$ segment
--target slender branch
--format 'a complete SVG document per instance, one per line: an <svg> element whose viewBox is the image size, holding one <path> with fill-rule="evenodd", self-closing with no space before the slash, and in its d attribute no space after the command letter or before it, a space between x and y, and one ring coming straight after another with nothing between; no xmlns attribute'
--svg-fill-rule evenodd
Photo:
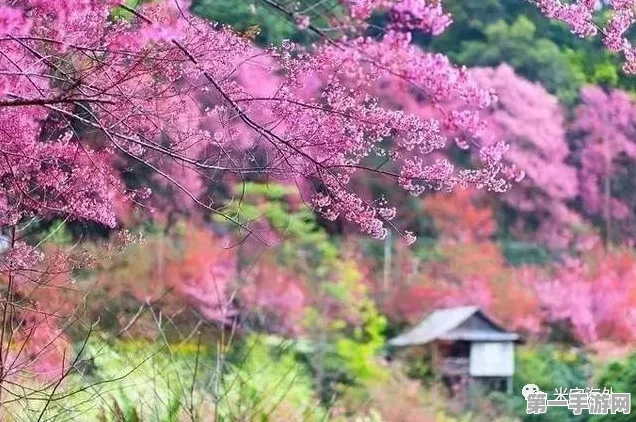
<svg viewBox="0 0 636 422"><path fill-rule="evenodd" d="M10 107L33 106L39 106L51 104L74 103L80 102L89 103L117 104L115 101L95 98L77 97L51 98L21 98L15 95L15 99L0 101L0 107Z"/></svg>

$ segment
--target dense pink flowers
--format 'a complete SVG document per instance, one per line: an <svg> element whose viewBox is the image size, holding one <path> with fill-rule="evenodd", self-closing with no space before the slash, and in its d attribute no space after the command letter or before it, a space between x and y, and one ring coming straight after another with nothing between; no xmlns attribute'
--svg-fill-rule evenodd
<svg viewBox="0 0 636 422"><path fill-rule="evenodd" d="M598 8L598 2L594 0L580 0L570 3L559 0L537 0L536 2L542 11L547 17L561 21L567 24L575 34L584 37L596 35L600 30L605 44L611 51L622 52L625 57L624 69L626 73L636 73L636 48L630 40L626 38L626 33L636 20L636 14L633 0L613 0L606 2L609 7L613 9L611 17L607 25L601 29L594 21L594 16Z"/></svg>
<svg viewBox="0 0 636 422"><path fill-rule="evenodd" d="M621 189L627 183L633 182L636 162L636 104L630 97L628 93L616 90L606 91L598 87L585 87L582 92L582 103L577 109L577 115L571 129L573 138L576 142L576 156L579 161L580 194L584 211L591 216L601 218L609 231L608 236L617 237L615 240L635 239L636 235L633 228L636 223L636 197L632 189Z"/></svg>
<svg viewBox="0 0 636 422"><path fill-rule="evenodd" d="M570 153L566 138L566 124L562 110L556 98L552 96L539 84L528 81L516 75L511 67L502 65L495 69L487 68L471 70L472 76L485 87L492 89L498 96L499 101L491 107L487 115L488 130L497 139L505 140L511 147L505 158L513 163L525 174L525 179L504 195L502 199L523 216L533 215L540 216L540 224L537 229L537 239L552 246L564 246L568 243L572 225L579 220L573 211L569 209L568 202L574 200L578 192L578 182L575 168L567 163ZM520 220L518 228L528 231Z"/></svg>
<svg viewBox="0 0 636 422"><path fill-rule="evenodd" d="M546 280L536 281L534 285L543 308L547 311L546 320L552 322L566 322L571 328L576 338L586 344L601 340L611 340L619 342L630 342L636 338L636 307L634 285L636 274L636 264L632 255L628 252L612 254L602 254L592 257L588 257L588 261L572 261L557 269L554 275Z"/></svg>
<svg viewBox="0 0 636 422"><path fill-rule="evenodd" d="M440 139L453 141L458 148L472 150L472 159L486 163L486 169L499 165L502 173L513 186L502 197L503 201L515 211L514 232L518 234L533 232L533 238L554 247L565 247L571 239L571 227L580 220L570 206L578 194L578 182L575 168L568 163L572 153L566 140L567 124L563 111L556 98L549 94L542 86L519 77L509 65L502 65L496 68L477 68L468 70L467 79L476 85L487 97L473 96L480 107L467 110L463 101L452 95L441 98L439 103L432 96L408 86L401 86L397 80L383 80L376 91L384 103L430 121L439 132ZM432 186L435 175L452 180L453 165L440 154L452 154L451 142L439 142L435 171L425 175ZM405 160L407 174L422 174L424 170L418 156L412 156ZM527 228L532 216L540 216L538 227ZM406 185L409 190L420 188L421 184ZM494 184L489 184L490 190L499 191Z"/></svg>
<svg viewBox="0 0 636 422"><path fill-rule="evenodd" d="M247 313L252 313L261 317L263 323L271 330L288 334L301 332L306 311L310 304L310 295L298 274L289 271L267 262L262 262L247 275L247 281L240 291L240 297Z"/></svg>
<svg viewBox="0 0 636 422"><path fill-rule="evenodd" d="M418 30L429 32L434 35L440 35L452 22L452 17L443 11L441 2L424 0L404 0L394 3L389 11L389 27L397 29Z"/></svg>
<svg viewBox="0 0 636 422"><path fill-rule="evenodd" d="M118 224L118 209L144 197L153 188L172 198L171 212L193 203L210 213L223 214L223 196L211 193L229 180L262 179L313 187L310 202L326 219L344 218L375 238L384 238L397 211L386 199L356 192L352 179L371 172L388 178L413 195L468 186L504 193L526 173L529 181L509 202L523 211L535 211L572 198L577 182L564 161L567 151L562 141L561 112L553 99L533 85L518 81L508 68L472 71L453 65L446 56L423 51L411 43L411 30L439 34L452 22L450 17L435 0L342 0L344 15L331 23L345 29L308 47L288 43L262 50L228 28L191 16L187 0L145 2L135 9L124 10L116 0L10 0L0 8L0 229L56 218L93 222L113 228ZM186 251L182 265L166 276L166 282L208 320L224 321L237 312L230 298L235 256L225 259L211 246L205 251ZM582 156L590 182L602 177L589 157L598 153L595 141L607 138L605 122L616 131L617 152L633 159L633 107L620 95L613 116L596 116L582 105L580 130L590 134ZM624 52L628 72L636 67L634 48L624 36L634 21L633 2L613 0L613 16L603 33L608 49ZM587 36L597 32L591 21L596 3L589 0L571 4L548 0L538 2L546 15L569 23L577 34ZM17 270L39 264L36 249L18 243L0 257L10 278ZM360 35L375 10L388 14L388 31L377 39ZM473 152L470 168L459 168L445 155L451 144ZM387 87L411 94L426 111L392 103ZM291 307L287 312L296 314L304 302L302 287L285 290ZM290 11L300 29L314 30L311 17ZM246 290L247 301L263 306L259 293ZM487 296L479 278L471 278L482 299ZM266 298L270 307L280 307L277 294ZM593 190L584 199L594 211ZM616 205L616 218L631 215ZM403 237L411 244L416 236L405 230ZM545 204L531 202L537 191ZM566 219L566 212L558 208L556 219ZM286 275L276 282L285 286ZM493 91L499 91L499 106Z"/></svg>
<svg viewBox="0 0 636 422"><path fill-rule="evenodd" d="M43 128L62 137L57 150L44 152L50 156L59 155L42 181L48 190L59 190L52 197L59 201L41 209L114 226L115 220L114 199L129 196L112 176L111 166L122 166L122 162L145 166L195 202L203 192L199 177L209 179L210 172L240 176L252 172L273 175L282 181L318 181L317 209L330 218L341 216L356 223L364 231L380 239L386 232L387 213L380 215L377 200L354 193L348 182L353 174L366 171L369 158L383 156L398 167L386 171L412 194L470 184L498 191L506 190L510 173L500 162L502 148L481 149L483 168L458 170L448 162L428 158L429 153L446 145L440 126L459 128L468 137L478 136L482 127L474 110L489 105L492 96L472 81L466 70L453 67L445 56L425 53L410 45L409 33L389 32L381 41L363 38L321 44L310 52L286 43L277 51L258 51L228 29L218 28L185 13L187 2L146 4L126 20L108 18L111 2L85 2L75 10L66 3L17 2L3 28L18 35L27 30L29 37L0 39L7 54L0 64L6 71L0 78L3 87L13 87L3 98L13 109L0 118L5 134L21 133L19 137L7 136L5 151L40 149L39 133ZM430 120L380 106L369 90L386 77L415 87L442 107L450 100L461 102L462 111L444 113L443 121ZM416 16L419 29L429 25L434 33L450 22L437 4L416 1L405 3L352 4L353 16L364 19L367 7L388 7L399 21ZM18 176L6 201L7 207L23 202ZM41 58L41 49L67 63L62 68ZM95 165L106 176L97 180L89 180ZM396 139L390 151L379 146L389 138ZM249 148L266 158L259 163ZM100 55L101 60L93 60L85 52ZM45 201L41 193L32 202ZM33 7L28 16L20 11ZM55 19L56 25L43 24ZM64 171L56 167L64 162Z"/></svg>
<svg viewBox="0 0 636 422"><path fill-rule="evenodd" d="M0 224L7 226L16 224L26 218L37 216L44 217L59 215L67 215L75 219L94 221L111 227L115 226L115 208L119 192L121 192L121 183L108 164L108 159L104 154L93 151L70 140L70 136L64 136L56 140L28 143L21 137L31 133L25 124L17 127L20 123L26 123L20 115L9 111L2 116L7 119L1 127L0 144L5 163L0 170L0 185L5 199L0 207Z"/></svg>
<svg viewBox="0 0 636 422"><path fill-rule="evenodd" d="M388 11L391 29L381 40L350 37L322 43L307 51L288 43L275 51L257 51L238 35L187 14L188 1L145 4L124 19L111 15L114 1L14 1L3 13L1 32L11 36L0 39L5 55L0 59L2 98L9 110L0 117L7 159L16 160L5 200L8 208L17 203L32 204L18 218L26 217L37 201L50 201L41 210L115 225L114 200L128 195L112 174L111 166L121 166L121 158L146 167L195 202L204 193L199 179L221 174L269 173L284 181L318 181L317 208L330 218L341 216L357 223L362 230L376 237L383 237L388 219L380 215L376 198L365 198L351 190L349 181L354 174L371 170L367 163L374 157L387 157L386 175L394 178L411 194L469 184L500 192L508 189L512 180L520 178L517 168L501 164L507 145L497 142L483 143L485 126L478 112L493 103L493 95L480 87L467 70L452 66L444 55L426 53L411 45L409 31L417 29L439 34L451 21L438 1L345 1L351 19L363 22L375 9ZM437 115L427 119L380 105L371 94L377 85L387 83L398 84L428 98ZM430 155L447 145L446 132L463 148L477 145L480 168L456 169L450 162ZM37 181L53 194L23 195L39 154L35 152L17 168L16 150L33 151L45 148L39 153L58 158L45 165L48 174ZM591 32L585 27L587 3L569 7L546 1L541 5L549 16L570 21L582 35ZM622 33L629 19L626 2L615 2L614 34ZM62 140L43 147L39 138L43 129ZM106 176L97 181L89 178L95 167ZM264 159L259 162L246 148L256 149ZM43 59L43 52L59 61Z"/></svg>
<svg viewBox="0 0 636 422"><path fill-rule="evenodd" d="M371 16L374 11L386 11L389 19L389 28L409 31L412 30L418 30L431 33L436 36L445 30L452 22L450 14L443 12L441 1L429 0L401 0L397 1L389 0L345 0L343 3L348 7L351 18L355 21L359 22L363 22Z"/></svg>

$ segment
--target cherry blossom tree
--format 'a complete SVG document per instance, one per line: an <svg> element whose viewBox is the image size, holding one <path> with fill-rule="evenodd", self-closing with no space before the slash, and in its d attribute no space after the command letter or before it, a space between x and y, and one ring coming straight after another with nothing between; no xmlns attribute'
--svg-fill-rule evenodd
<svg viewBox="0 0 636 422"><path fill-rule="evenodd" d="M635 175L634 170L636 163L636 104L630 97L628 93L616 90L606 91L599 87L586 87L582 92L580 105L577 109L576 119L571 126L571 135L576 148L575 155L579 169L580 197L584 213L600 222L607 242L633 242L636 235L634 228L636 224L636 198L633 187Z"/></svg>
<svg viewBox="0 0 636 422"><path fill-rule="evenodd" d="M291 45L257 52L243 36L190 15L187 2L162 2L142 5L136 10L112 1L5 1L0 8L0 149L4 163L0 171L0 223L8 248L2 256L2 279L6 283L0 363L0 383L6 381L17 343L27 326L6 324L18 315L16 286L25 278L39 286L46 277L46 268L39 278L31 274L42 262L41 253L22 234L31 223L58 217L116 227L118 208L141 200L148 195L148 186L126 185L125 177L134 162L181 192L184 197L213 213L222 214L212 198L201 198L193 171L209 184L228 174L240 180L252 173L289 180L306 179L318 182L319 190L313 204L333 219L339 214L357 222L364 231L381 238L386 232L385 224L395 212L360 197L347 188L347 180L384 137L396 136L404 140L396 158L403 166L402 184L414 191L416 183L438 186L480 181L496 190L505 187L496 153L485 164L485 168L454 173L450 163L423 164L427 152L442 141L433 126L400 112L380 108L364 90L376 74L390 72L380 63L347 54L374 45L376 56L404 56L398 66L417 66L408 62L408 38L397 33L378 44L371 40L344 41L337 46L327 42L308 52ZM215 318L220 299L207 273L187 274L189 282L181 286L183 293L201 301L201 311ZM446 61L436 65L447 78L441 81L456 95L466 89L466 101L488 101L488 94L479 90ZM279 72L284 76L264 94L237 80L236 71L259 66L265 74ZM354 74L371 70L368 80L354 81ZM50 339L50 331L29 337L36 339ZM319 80L320 90L306 88L307 83ZM42 311L35 302L27 307L35 314ZM427 89L444 86L427 81ZM29 325L46 330L45 324ZM423 77L415 72L407 78Z"/></svg>
<svg viewBox="0 0 636 422"><path fill-rule="evenodd" d="M571 209L568 203L574 200L578 191L578 182L575 168L566 162L571 154L566 139L566 130L564 114L556 98L547 93L543 87L517 76L509 66L502 65L495 69L487 68L478 68L470 71L483 87L492 89L496 92L499 101L490 108L488 115L488 124L490 132L498 139L503 139L511 145L506 158L516 165L525 175L524 180L504 195L502 199L518 216L518 221L512 224L518 235L532 233L532 239L554 247L562 247L567 246L572 235L572 225L579 222L579 217Z"/></svg>
<svg viewBox="0 0 636 422"><path fill-rule="evenodd" d="M472 110L490 106L493 97L442 56L427 54L411 46L408 32L416 30L439 34L451 21L438 2L342 2L343 15L337 18L345 33L360 31L373 11L384 9L390 17L386 35L382 39L339 37L328 38L311 50L288 45L276 50L259 52L227 28L215 27L188 14L188 2L158 2L134 9L114 1L88 1L76 6L62 0L54 2L12 1L3 7L2 41L4 45L2 86L3 132L20 134L20 151L28 151L35 139L45 136L49 142L28 154L16 153L18 138L8 145L7 156L25 166L8 165L15 178L8 177L5 207L14 209L12 219L28 217L34 208L114 225L113 197L130 198L132 194L113 177L112 168L118 156L142 163L209 208L214 199L203 202L166 169L170 162L196 170L238 174L255 171L319 181L318 193L313 200L316 208L332 219L338 216L357 222L364 231L381 238L386 232L385 226L393 212L367 198L361 198L346 187L353 172L368 170L364 159L379 152L378 143L389 135L397 140L385 155L397 165L398 173L385 172L413 194L470 183L500 191L507 187L506 170L500 163L503 144L481 148L480 154L484 167L457 171L447 160L428 160L426 156L446 143L439 127L459 127L471 138L480 135L479 119ZM444 122L423 121L401 112L380 107L368 94L368 88L381 78L389 77L416 88L441 105L452 100L463 104L463 110L446 113ZM258 99L232 76L244 66L265 66L271 71L282 69L284 76L271 93ZM578 8L568 8L557 2L539 2L546 15L574 24L576 33L587 36L594 31L585 27L587 1ZM607 33L608 46L614 48L633 17L626 2L613 2L614 18ZM52 159L39 183L56 193L45 195L42 188L23 196L25 175L33 175L38 153ZM294 17L300 27L320 33L307 14L271 2L271 6ZM251 145L267 151L267 158L260 167L251 165L245 150L245 132ZM198 95L212 90L218 101L203 108ZM308 97L306 87L317 80L322 87ZM104 177L92 178L82 172L99 171ZM92 200L79 200L80 191ZM271 56L273 60L258 60L258 56ZM25 203L18 212L14 204Z"/></svg>
<svg viewBox="0 0 636 422"><path fill-rule="evenodd" d="M539 84L528 81L516 75L511 67L505 64L495 68L476 68L468 70L472 77L483 87L492 91L498 99L481 112L480 143L486 145L503 140L510 146L504 157L518 182L507 193L496 196L501 199L507 219L503 227L512 232L515 236L541 242L554 247L567 247L572 235L572 225L579 222L580 218L571 209L569 203L574 201L578 192L576 169L567 162L571 153L566 138L566 124L563 111L556 98L551 95ZM441 118L439 108L427 97L420 95L407 87L402 91L397 84L385 83L379 87L378 93L387 104L404 110L424 118ZM449 138L461 134L463 128L455 126L447 126L442 129ZM446 104L447 108L460 115L464 112L454 104ZM469 148L460 137L457 144L464 148ZM456 151L452 149L445 153L452 157Z"/></svg>
<svg viewBox="0 0 636 422"><path fill-rule="evenodd" d="M9 171L32 175L39 162L36 152L57 158L46 168L52 175L40 183L55 194L45 195L41 188L24 198L23 176L7 180L6 208L16 209L15 203L26 202L17 219L33 214L33 207L114 226L113 197L129 198L133 194L113 177L111 167L120 156L142 163L186 192L195 201L217 212L217 208L201 201L166 169L165 161L203 171L239 174L256 171L282 177L318 180L320 187L314 201L316 208L332 219L340 215L359 224L364 231L381 238L386 233L385 224L392 213L353 193L346 186L353 172L364 170L364 159L374 153L379 141L391 135L399 140L390 156L401 170L393 176L411 193L450 187L460 183L477 183L501 191L507 186L499 160L503 146L482 150L484 168L456 171L448 161L426 162L426 155L445 143L435 122L425 122L400 112L379 107L364 89L380 77L393 74L408 83L419 85L440 99L455 98L473 108L488 106L491 96L441 56L424 54L410 45L406 33L390 32L380 41L362 38L323 43L310 52L287 45L277 50L257 52L245 40L225 28L216 28L188 14L185 2L164 2L127 10L129 18L109 17L114 2L87 2L78 7L62 2L17 2L2 13L8 17L4 30L3 85L4 133L21 133L20 138L8 140L7 157L25 162L19 169L8 165ZM232 77L239 67L261 65L281 69L286 74L272 93L258 99ZM261 168L250 165L246 147L261 149L267 157ZM316 79L323 85L315 96L303 98L303 88ZM218 98L214 105L203 107L197 96L210 91ZM365 14L358 6L351 6L352 23ZM37 139L43 132L51 140L43 148ZM269 55L275 59L271 64L258 60L258 55ZM28 151L28 147L42 149L24 157L17 151ZM91 178L92 171L102 172L105 177Z"/></svg>
<svg viewBox="0 0 636 422"><path fill-rule="evenodd" d="M620 250L609 253L602 250L596 250L581 259L570 260L559 266L553 274L542 278L528 280L538 295L542 307L545 311L544 320L550 324L563 323L571 330L575 339L584 344L589 344L602 340L624 343L633 341L636 334L635 328L636 308L634 286L634 278L636 274L636 263L632 251Z"/></svg>
<svg viewBox="0 0 636 422"><path fill-rule="evenodd" d="M565 2L561 0L532 0L547 17L561 21L568 25L573 33L585 37L601 34L605 45L609 50L622 53L625 58L624 71L631 74L636 73L636 48L627 37L627 32L636 20L633 1L629 0L612 0L605 2L613 11L606 26L599 26L594 19L600 8L598 2L594 0L577 0L573 2Z"/></svg>
<svg viewBox="0 0 636 422"><path fill-rule="evenodd" d="M150 193L148 184L130 183L125 177L138 165L179 192L197 206L237 223L231 216L224 213L222 199L203 194L202 183L214 185L227 176L241 181L251 177L271 178L293 183L310 182L315 188L309 202L327 219L345 218L376 239L385 237L397 210L380 198L364 197L351 188L350 179L360 173L377 173L394 181L411 194L471 185L497 192L506 191L519 172L501 160L508 146L500 141L481 143L484 133L479 111L487 108L495 101L491 92L479 86L466 69L454 67L444 55L425 52L410 43L413 29L437 35L452 21L437 1L343 1L303 11L271 0L262 0L319 39L313 46L288 44L257 51L246 36L189 14L189 1L165 0L132 7L114 0L7 0L0 5L0 201L0 227L8 245L1 258L1 275L7 286L3 310L3 328L17 308L12 300L18 280L43 262L40 251L23 234L32 223L60 218L117 227L118 209L142 202ZM373 88L386 79L408 87L429 98L442 117L423 119L414 114L382 106L373 95ZM604 32L608 47L625 53L627 71L634 71L634 53L622 35L634 20L629 1L612 1L614 17ZM548 16L568 22L581 35L591 34L590 0L574 8L555 1L538 2ZM448 145L446 131L454 131L457 145L474 147L477 165L458 169L450 160L432 154ZM367 20L375 10L387 13L389 23L382 37L361 36L368 27ZM10 350L13 334L3 329L0 349ZM0 387L6 374L7 352L0 357ZM240 81L240 69L261 68L246 80ZM386 161L387 165L369 166L372 157ZM261 85L258 74L277 75ZM199 285L200 275L191 275L193 289ZM406 230L401 234L410 243L416 238Z"/></svg>

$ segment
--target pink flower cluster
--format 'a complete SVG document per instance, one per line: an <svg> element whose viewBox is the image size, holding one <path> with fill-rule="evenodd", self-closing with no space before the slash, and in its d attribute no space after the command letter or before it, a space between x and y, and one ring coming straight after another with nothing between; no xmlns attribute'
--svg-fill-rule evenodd
<svg viewBox="0 0 636 422"><path fill-rule="evenodd" d="M414 30L429 32L433 35L440 35L452 22L452 18L449 14L444 12L441 2L437 1L421 0L402 0L393 4L389 10L389 27L393 29Z"/></svg>
<svg viewBox="0 0 636 422"><path fill-rule="evenodd" d="M580 163L579 177L580 181L580 193L584 210L589 216L598 216L606 220L606 224L615 225L620 236L635 239L636 233L633 228L636 223L636 198L632 189L616 190L614 186L620 186L625 180L633 182L633 170L636 165L636 102L625 92L616 90L606 91L599 87L590 86L582 90L582 102L577 109L576 119L572 126L572 136L577 140L576 155Z"/></svg>
<svg viewBox="0 0 636 422"><path fill-rule="evenodd" d="M371 16L373 12L380 11L386 12L389 19L389 26L391 29L411 31L416 30L430 33L434 35L438 35L444 31L452 22L450 14L444 12L440 1L432 0L346 0L342 2L348 7L351 18L357 22L363 22Z"/></svg>
<svg viewBox="0 0 636 422"><path fill-rule="evenodd" d="M530 82L516 75L513 69L507 65L502 65L496 68L480 68L471 70L471 75L485 88L490 88L497 94L499 101L491 107L485 115L489 132L496 139L504 140L511 146L505 158L511 162L525 175L525 179L501 198L522 215L540 215L541 219L536 235L542 243L557 247L562 247L568 244L572 225L579 220L566 204L575 199L579 191L576 169L567 163L571 153L566 138L566 127L564 114L556 98L549 94L540 84ZM523 232L528 232L527 227L517 227Z"/></svg>
<svg viewBox="0 0 636 422"><path fill-rule="evenodd" d="M636 21L636 7L633 0L612 0L605 3L614 10L607 26L600 28L594 21L595 12L599 9L597 0L578 0L573 3L565 3L561 0L536 0L541 10L547 17L561 21L570 26L572 32L582 37L594 36L600 31L606 46L611 50L617 52L622 52L625 57L624 72L631 74L636 73L636 48L626 36L627 31Z"/></svg>
<svg viewBox="0 0 636 422"><path fill-rule="evenodd" d="M351 176L360 171L381 171L388 177L396 177L400 185L410 193L418 195L431 190L450 189L456 186L470 184L496 191L505 191L510 184L509 176L513 173L500 161L507 145L498 142L478 149L483 168L457 170L449 161L435 158L432 153L442 149L449 143L442 129L460 128L467 144L483 135L484 126L477 110L490 106L493 100L491 92L480 88L465 69L455 68L443 55L426 53L411 45L409 33L390 32L380 41L363 37L334 45L327 45L310 55L302 54L297 58L284 59L283 63L289 74L288 104L276 108L277 112L295 116L300 125L287 127L304 134L285 137L302 140L296 147L310 152L311 160L300 159L296 168L305 168L322 182L322 190L313 203L327 218L334 219L340 216L357 223L362 230L377 237L386 235L384 224L388 219L379 214L379 207L363 199L348 187ZM418 115L379 105L370 93L385 84L412 89L429 98L443 117L421 119ZM319 110L325 107L319 103L306 102L304 107L297 107L298 99L291 99L296 87L315 85L315 79L322 81L320 96L332 114L327 120ZM366 164L372 156L386 157L389 165L381 169L373 169ZM448 103L457 103L461 113L446 109Z"/></svg>
<svg viewBox="0 0 636 422"><path fill-rule="evenodd" d="M636 338L636 308L633 303L634 292L633 288L636 275L636 267L632 261L622 260L620 254L616 256L601 257L597 264L575 261L565 265L557 271L553 278L545 281L536 281L535 286L542 306L547 312L546 319L551 322L567 322L578 339L587 344L603 339L608 339L620 342L629 342Z"/></svg>
<svg viewBox="0 0 636 422"><path fill-rule="evenodd" d="M284 270L273 265L263 263L249 272L247 282L240 292L241 298L246 309L258 314L264 319L270 329L281 332L298 334L302 329L302 322L309 303L308 293L297 275Z"/></svg>
<svg viewBox="0 0 636 422"><path fill-rule="evenodd" d="M189 15L187 0L144 3L135 10L114 10L115 0L20 0L3 7L0 23L0 101L4 109L0 119L0 145L4 160L2 209L4 225L29 217L61 215L115 225L117 203L131 195L117 179L115 168L143 167L155 176L153 188L171 185L173 195L206 206L215 199L202 198L207 184L216 183L226 175L241 179L247 174L267 174L284 182L311 183L317 186L316 208L332 219L341 215L375 237L383 237L393 213L379 213L386 206L353 190L351 176L371 171L392 178L413 195L470 184L501 193L520 177L519 167L502 163L507 144L488 138L480 111L492 106L494 95L481 87L466 69L454 67L444 55L424 52L411 44L410 31L418 29L437 34L451 22L437 0L359 0L342 2L352 19L362 22L376 10L388 12L392 29L380 39L351 36L323 42L306 49L286 42L279 49L255 50L246 39L225 28ZM428 118L386 106L373 95L383 83L399 87L427 100L436 114ZM573 23L578 34L592 33L586 24L592 1L569 6L546 0L541 3L547 15ZM476 148L477 166L461 170L434 153L449 144L448 134L460 148ZM622 34L630 21L629 2L614 1L613 34ZM380 169L369 164L379 158L386 162ZM298 24L305 27L312 21L301 17Z"/></svg>

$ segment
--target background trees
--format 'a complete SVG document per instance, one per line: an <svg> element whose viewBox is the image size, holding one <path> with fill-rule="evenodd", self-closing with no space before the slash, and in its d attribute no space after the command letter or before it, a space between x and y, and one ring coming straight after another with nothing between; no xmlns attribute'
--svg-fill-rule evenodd
<svg viewBox="0 0 636 422"><path fill-rule="evenodd" d="M0 254L3 294L0 345L0 404L20 406L40 418L61 411L51 403L126 375L126 351L148 348L148 338L161 346L152 369L175 366L156 395L171 395L156 414L196 416L195 403L212 408L215 415L268 418L282 401L281 417L312 414L297 397L286 402L278 389L263 402L262 386L290 379L274 369L258 379L258 360L286 362L302 382L294 394L310 397L316 414L348 417L361 406L390 416L390 406L379 398L396 383L379 361L386 335L434 307L474 303L534 340L588 347L601 340L621 344L633 341L634 144L634 80L620 69L634 72L633 9L628 1L614 1L597 10L590 2L539 1L536 5L494 0L472 4L456 1L351 1L233 3L172 1L144 2L11 0L0 5ZM99 404L110 414L135 418L139 397L123 394ZM569 34L594 35L601 26L599 37L584 41ZM97 346L86 340L97 331L101 337ZM250 393L238 395L234 382Z"/></svg>

